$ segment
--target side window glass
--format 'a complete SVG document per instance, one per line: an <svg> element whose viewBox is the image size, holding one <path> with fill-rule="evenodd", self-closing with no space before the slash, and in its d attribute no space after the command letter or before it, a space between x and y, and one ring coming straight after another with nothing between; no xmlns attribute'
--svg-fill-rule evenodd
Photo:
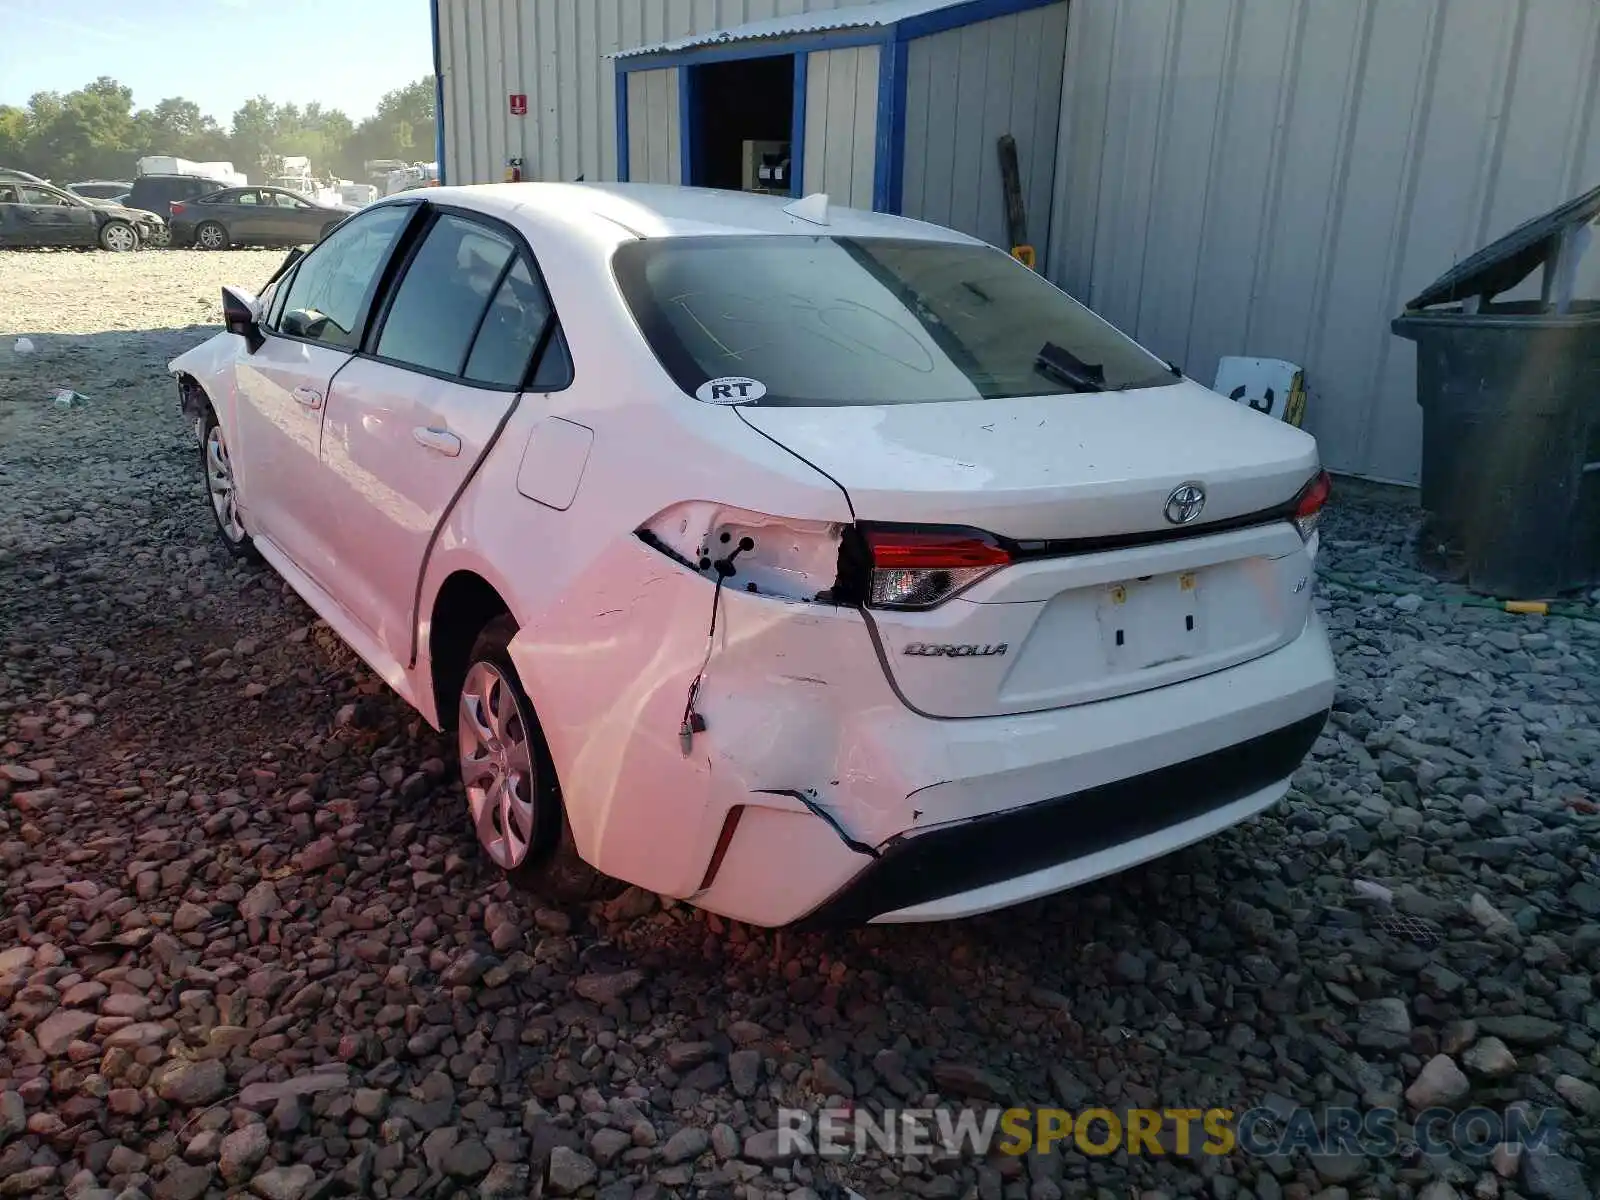
<svg viewBox="0 0 1600 1200"><path fill-rule="evenodd" d="M285 277L279 279L272 287L274 294L266 309L266 328L277 329L297 271L292 267Z"/></svg>
<svg viewBox="0 0 1600 1200"><path fill-rule="evenodd" d="M537 392L555 391L569 386L573 380L573 368L564 333L558 323L551 333L546 346L537 364L528 389Z"/></svg>
<svg viewBox="0 0 1600 1200"><path fill-rule="evenodd" d="M390 205L370 211L346 223L312 250L296 269L278 326L279 332L349 349L360 343L360 320L393 246L412 214L412 207Z"/></svg>
<svg viewBox="0 0 1600 1200"><path fill-rule="evenodd" d="M234 194L225 194L219 198L220 202L254 206L258 204L258 194L254 192L243 192Z"/></svg>
<svg viewBox="0 0 1600 1200"><path fill-rule="evenodd" d="M439 218L418 250L396 292L375 349L379 358L451 375L460 374L476 330L514 249L509 239L481 225L447 214Z"/></svg>
<svg viewBox="0 0 1600 1200"><path fill-rule="evenodd" d="M521 387L532 356L553 313L541 284L533 278L525 259L519 257L498 288L473 344L464 375L470 381L505 387Z"/></svg>

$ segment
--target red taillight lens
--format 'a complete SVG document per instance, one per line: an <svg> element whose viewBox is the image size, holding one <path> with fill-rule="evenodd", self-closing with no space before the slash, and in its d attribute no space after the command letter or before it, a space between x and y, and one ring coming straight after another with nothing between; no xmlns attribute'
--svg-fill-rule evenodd
<svg viewBox="0 0 1600 1200"><path fill-rule="evenodd" d="M924 609L934 607L1012 561L1009 551L989 538L971 531L911 531L867 530L864 535L872 561L872 580L868 603L873 607L899 609Z"/></svg>
<svg viewBox="0 0 1600 1200"><path fill-rule="evenodd" d="M183 214L186 210L186 205L181 202L172 202L169 206L169 211L174 216Z"/></svg>
<svg viewBox="0 0 1600 1200"><path fill-rule="evenodd" d="M1319 472L1304 488L1296 499L1293 520L1303 539L1308 541L1317 528L1321 513L1331 496L1332 480L1325 470Z"/></svg>

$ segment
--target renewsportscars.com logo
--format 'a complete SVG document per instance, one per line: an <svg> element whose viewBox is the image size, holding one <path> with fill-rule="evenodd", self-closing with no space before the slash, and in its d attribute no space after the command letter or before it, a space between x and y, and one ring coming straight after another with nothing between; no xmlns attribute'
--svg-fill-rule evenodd
<svg viewBox="0 0 1600 1200"><path fill-rule="evenodd" d="M1343 1153L1372 1157L1452 1155L1473 1162L1485 1162L1502 1143L1538 1150L1561 1129L1559 1113L1513 1106L1504 1115L1487 1108L1424 1110L1412 1118L1392 1108L1362 1110L1331 1106L1322 1109L1296 1108L1286 1113L1260 1108L1238 1111L1224 1108L1111 1109L1090 1107L1076 1112L1058 1108L900 1109L876 1113L859 1107L778 1110L778 1147L781 1154L800 1157L853 1158L872 1152L895 1157L1016 1155L1074 1151L1094 1158L1121 1152L1143 1156L1220 1156L1238 1153L1259 1157L1305 1153L1321 1155Z"/></svg>

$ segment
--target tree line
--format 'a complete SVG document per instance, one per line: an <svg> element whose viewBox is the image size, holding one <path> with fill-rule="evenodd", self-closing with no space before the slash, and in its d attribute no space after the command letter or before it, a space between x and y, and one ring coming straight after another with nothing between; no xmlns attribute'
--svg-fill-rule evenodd
<svg viewBox="0 0 1600 1200"><path fill-rule="evenodd" d="M344 112L317 104L275 103L263 95L243 103L226 128L192 101L179 97L165 98L152 107L135 109L131 89L104 75L76 92L37 92L24 107L0 104L0 166L19 168L62 183L91 179L132 179L136 159L148 155L171 155L195 161L230 161L254 183L275 172L282 157L307 156L316 172L365 183L362 163L368 160L430 161L434 158L435 87L432 75L386 93L372 116L356 124Z"/></svg>

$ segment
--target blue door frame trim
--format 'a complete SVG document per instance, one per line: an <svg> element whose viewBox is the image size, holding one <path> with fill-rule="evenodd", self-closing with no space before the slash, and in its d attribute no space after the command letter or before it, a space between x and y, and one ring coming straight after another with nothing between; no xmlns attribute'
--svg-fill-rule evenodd
<svg viewBox="0 0 1600 1200"><path fill-rule="evenodd" d="M435 152L440 186L447 184L445 158L445 135L444 130L445 116L442 59L442 42L440 32L440 0L430 0L430 12L433 66L435 81Z"/></svg>
<svg viewBox="0 0 1600 1200"><path fill-rule="evenodd" d="M616 97L615 101L617 140L617 180L626 183L630 178L628 91L628 74L618 71L615 76Z"/></svg>
<svg viewBox="0 0 1600 1200"><path fill-rule="evenodd" d="M876 119L873 209L898 215L902 210L909 45L913 40L1067 1L1063 0L967 0L961 3L879 27L832 30L788 36L711 43L680 50L665 50L615 59L617 101L618 179L628 180L628 145L627 76L636 71L677 68L679 75L679 111L682 178L686 184L693 178L692 93L690 68L701 64L794 55L794 112L791 135L792 191L801 196L804 183L803 156L806 121L807 56L812 52L875 45L880 51ZM435 16L435 54L438 59L437 11L440 0L432 0ZM443 165L441 114L440 161Z"/></svg>
<svg viewBox="0 0 1600 1200"><path fill-rule="evenodd" d="M793 58L793 91L791 137L791 195L798 197L803 196L804 158L807 118L808 72L809 53L796 53Z"/></svg>
<svg viewBox="0 0 1600 1200"><path fill-rule="evenodd" d="M693 186L696 173L694 169L695 163L696 141L693 137L693 107L692 103L693 79L693 68L687 65L678 67L678 112L680 147L680 186Z"/></svg>

